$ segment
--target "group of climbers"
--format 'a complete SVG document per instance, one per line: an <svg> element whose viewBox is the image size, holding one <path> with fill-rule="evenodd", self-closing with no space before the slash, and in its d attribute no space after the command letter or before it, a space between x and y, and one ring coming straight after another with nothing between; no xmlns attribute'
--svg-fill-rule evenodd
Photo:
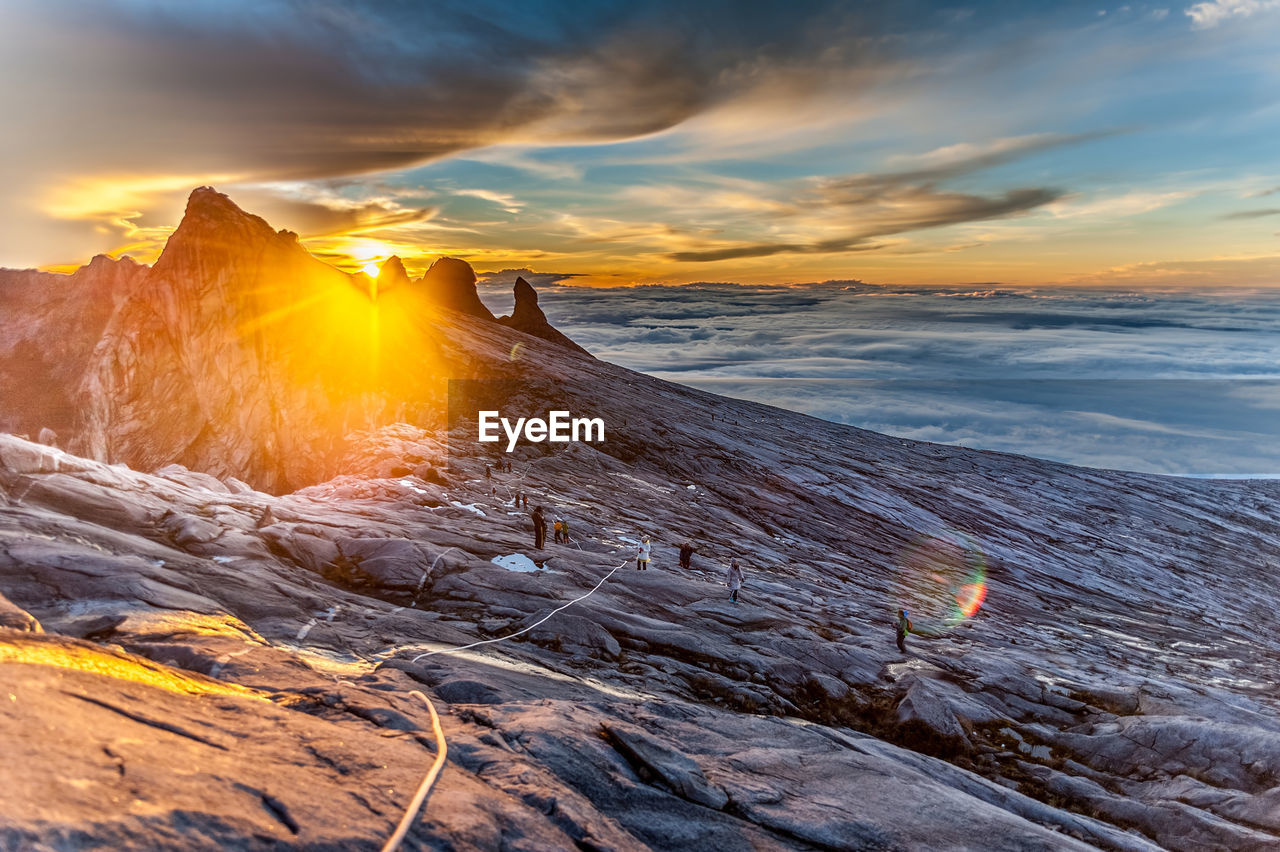
<svg viewBox="0 0 1280 852"><path fill-rule="evenodd" d="M545 545L547 528L547 516L543 506L537 504L530 515L533 525L535 549L544 549ZM553 536L553 542L557 544L568 544L573 543L570 537L569 528L569 520L564 517L555 517L552 522ZM527 506L527 498L522 495L516 500L524 499Z"/></svg>
<svg viewBox="0 0 1280 852"><path fill-rule="evenodd" d="M731 558L726 574L725 582L730 594L730 600L734 603L739 603L739 592L745 580L745 574L737 556ZM540 550L545 548L547 527L547 514L543 506L537 505L530 514L534 535L534 548ZM636 570L647 571L652 560L653 549L652 540L648 535L637 545ZM553 542L557 544L571 544L568 518L558 517L552 521L553 535ZM690 569L695 546L686 540L679 549L680 567L684 569Z"/></svg>
<svg viewBox="0 0 1280 852"><path fill-rule="evenodd" d="M745 581L745 573L738 558L733 555L726 570L724 582L728 589L731 603L738 603L740 591ZM545 548L547 525L547 516L542 505L537 505L530 515L534 529L534 547L540 550ZM899 609L894 624L897 648L906 654L905 638L915 632L906 609ZM651 537L646 535L637 547L636 570L647 571L652 561L653 547ZM558 544L571 544L568 518L557 517L552 521L554 537L553 541ZM679 567L686 570L692 568L692 557L696 550L692 542L686 540L679 546ZM515 500L515 505L519 507L522 499L527 508L527 496L520 491Z"/></svg>

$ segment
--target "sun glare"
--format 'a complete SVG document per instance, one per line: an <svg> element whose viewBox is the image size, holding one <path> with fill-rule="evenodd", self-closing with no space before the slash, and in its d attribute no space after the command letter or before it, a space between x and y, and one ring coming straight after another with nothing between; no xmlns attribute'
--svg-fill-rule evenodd
<svg viewBox="0 0 1280 852"><path fill-rule="evenodd" d="M379 273L379 263L375 262L369 262L362 267L363 272L372 278L376 278Z"/></svg>

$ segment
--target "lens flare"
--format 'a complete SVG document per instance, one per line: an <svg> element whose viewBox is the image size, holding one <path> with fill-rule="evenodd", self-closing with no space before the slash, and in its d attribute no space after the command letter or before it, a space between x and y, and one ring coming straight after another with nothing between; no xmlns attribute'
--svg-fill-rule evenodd
<svg viewBox="0 0 1280 852"><path fill-rule="evenodd" d="M947 530L923 535L903 550L898 560L898 598L900 608L907 610L915 633L927 635L938 635L959 625L977 613L987 597L986 564L984 554L972 539L960 532Z"/></svg>

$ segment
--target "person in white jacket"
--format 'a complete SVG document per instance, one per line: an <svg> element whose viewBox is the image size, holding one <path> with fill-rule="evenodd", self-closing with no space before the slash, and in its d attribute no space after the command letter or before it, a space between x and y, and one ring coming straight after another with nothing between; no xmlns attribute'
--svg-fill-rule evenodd
<svg viewBox="0 0 1280 852"><path fill-rule="evenodd" d="M727 574L727 582L730 592L731 602L738 603L738 593L742 585L745 578L743 571L736 557L733 557L731 561Z"/></svg>
<svg viewBox="0 0 1280 852"><path fill-rule="evenodd" d="M640 546L637 558L637 570L647 570L651 559L651 545L650 538L646 536Z"/></svg>

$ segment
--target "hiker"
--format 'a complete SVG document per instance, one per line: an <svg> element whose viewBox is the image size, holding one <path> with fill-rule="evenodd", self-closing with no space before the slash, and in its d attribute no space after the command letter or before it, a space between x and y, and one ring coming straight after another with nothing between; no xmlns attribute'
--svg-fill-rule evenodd
<svg viewBox="0 0 1280 852"><path fill-rule="evenodd" d="M906 649L904 641L907 635L913 631L913 626L905 609L899 609L895 627L896 627L896 639L898 648L902 653L906 653Z"/></svg>
<svg viewBox="0 0 1280 852"><path fill-rule="evenodd" d="M562 543L563 535L563 522L560 518L556 518L553 523L554 533L554 542L558 544Z"/></svg>
<svg viewBox="0 0 1280 852"><path fill-rule="evenodd" d="M522 504L522 508L528 508L528 501L526 492L521 492L520 497Z"/></svg>
<svg viewBox="0 0 1280 852"><path fill-rule="evenodd" d="M512 471L511 463L508 459L505 462L505 467L506 473L511 473Z"/></svg>
<svg viewBox="0 0 1280 852"><path fill-rule="evenodd" d="M727 574L727 584L729 588L731 601L737 604L738 600L738 594L745 578L743 571L736 557L733 557L731 561Z"/></svg>
<svg viewBox="0 0 1280 852"><path fill-rule="evenodd" d="M681 546L679 550L679 564L682 569L691 569L691 559L694 552L694 547L690 542L686 541Z"/></svg>
<svg viewBox="0 0 1280 852"><path fill-rule="evenodd" d="M545 543L546 525L546 520L541 506L536 506L531 515L531 519L534 525L535 545L535 549L543 549Z"/></svg>
<svg viewBox="0 0 1280 852"><path fill-rule="evenodd" d="M485 475L486 479L492 479L492 465L486 463Z"/></svg>
<svg viewBox="0 0 1280 852"><path fill-rule="evenodd" d="M637 558L637 570L647 570L651 559L651 547L650 538L646 536L640 546Z"/></svg>
<svg viewBox="0 0 1280 852"><path fill-rule="evenodd" d="M566 545L572 543L569 534L569 520L565 518L561 520L562 528L563 541Z"/></svg>

